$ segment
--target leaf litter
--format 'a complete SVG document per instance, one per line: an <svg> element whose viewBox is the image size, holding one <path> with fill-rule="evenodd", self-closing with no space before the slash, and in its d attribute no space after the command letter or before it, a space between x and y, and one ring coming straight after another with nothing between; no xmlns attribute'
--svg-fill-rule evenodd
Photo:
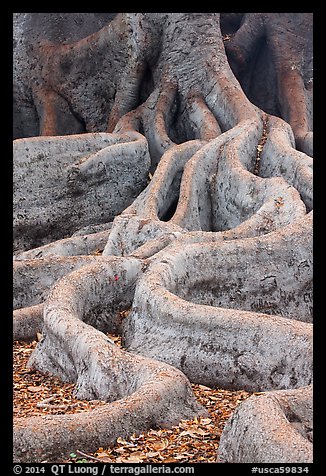
<svg viewBox="0 0 326 476"><path fill-rule="evenodd" d="M93 453L85 453L82 447L62 463L77 462L144 463L199 463L216 462L216 456L221 434L226 422L238 405L252 394L243 390L236 391L213 388L198 384L192 384L193 391L197 399L209 412L209 417L196 417L191 420L181 420L179 424L169 429L155 428L138 435L134 434L128 438L119 437L114 445L107 448L99 448ZM14 376L13 407L14 417L32 416L50 414L61 414L74 413L91 410L107 402L95 400L90 401L77 399L74 395L75 384L63 383L60 379L49 374L44 374L27 367L28 358L37 344L37 340L30 343L22 342L15 342L13 351L14 369ZM121 337L108 333L109 338L121 347Z"/></svg>

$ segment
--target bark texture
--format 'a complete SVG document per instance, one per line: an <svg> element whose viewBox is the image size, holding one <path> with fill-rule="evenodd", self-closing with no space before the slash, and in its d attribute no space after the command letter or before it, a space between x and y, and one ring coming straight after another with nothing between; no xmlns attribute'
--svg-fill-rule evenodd
<svg viewBox="0 0 326 476"><path fill-rule="evenodd" d="M299 461L303 463L311 462L313 458L312 449L313 438L312 433L313 419L312 396L312 386L307 386L294 391L290 390L274 391L251 397L236 410L227 423L221 438L219 449L219 459L222 463L225 457L227 462L251 462L253 453L257 454L257 460L263 463L295 463Z"/></svg>
<svg viewBox="0 0 326 476"><path fill-rule="evenodd" d="M28 365L75 384L78 397L108 401L107 405L85 414L15 419L14 461L57 461L78 447L90 452L128 435L206 413L194 398L189 381L211 386L264 392L242 403L222 434L218 462L312 462L311 420L312 384L312 208L312 13L270 13L230 14L206 13L14 14L14 338L30 340L38 331L43 333ZM125 350L119 349L105 334L121 333ZM274 416L272 433L269 426L270 414Z"/></svg>

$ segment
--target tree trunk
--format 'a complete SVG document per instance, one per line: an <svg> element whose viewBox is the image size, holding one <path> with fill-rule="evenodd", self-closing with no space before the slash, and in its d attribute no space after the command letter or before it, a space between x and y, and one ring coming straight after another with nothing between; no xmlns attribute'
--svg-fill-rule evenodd
<svg viewBox="0 0 326 476"><path fill-rule="evenodd" d="M311 402L310 386L312 374L312 13L279 13L223 14L211 13L24 14L14 15L14 129L14 241L15 338L28 340L41 330L43 335L29 361L30 366L76 384L76 396L109 402L99 410L76 415L24 418L15 420L14 451L16 461L58 460L79 447L91 452L126 435L206 413L193 396L189 380L206 385L266 392L264 397L242 404L221 438L220 462L274 462L278 450L284 463L312 461L311 436L295 427L302 415L301 406L290 403L291 415L284 410L287 400ZM267 438L266 411L277 413L281 431L289 434L264 453ZM107 332L121 333L126 351L120 349L106 336ZM249 445L241 434L253 418ZM309 410L303 419L310 432L311 416ZM127 317L121 318L125 309L132 309Z"/></svg>

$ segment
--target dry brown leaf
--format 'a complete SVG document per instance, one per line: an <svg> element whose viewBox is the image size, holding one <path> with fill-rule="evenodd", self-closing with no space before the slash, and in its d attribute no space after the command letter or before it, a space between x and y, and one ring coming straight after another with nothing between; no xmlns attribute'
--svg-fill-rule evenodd
<svg viewBox="0 0 326 476"><path fill-rule="evenodd" d="M108 451L103 450L103 448L99 449L96 453L96 456L99 458L107 458L107 457L111 458L112 454L111 450L106 450Z"/></svg>
<svg viewBox="0 0 326 476"><path fill-rule="evenodd" d="M155 450L159 451L163 450L168 447L169 443L168 440L161 440L163 441L155 442L152 445Z"/></svg>
<svg viewBox="0 0 326 476"><path fill-rule="evenodd" d="M244 390L234 391L210 388L200 384L192 384L193 391L198 401L205 406L210 414L208 418L195 418L191 420L182 420L180 424L168 429L152 429L143 434L130 436L126 439L120 437L112 447L106 449L100 448L92 454L88 454L89 462L93 462L92 457L97 458L104 462L121 463L160 463L177 462L181 463L216 462L216 454L221 433L227 420L237 406L251 395ZM37 344L36 340L32 343L14 343L14 416L23 416L73 413L87 411L106 403L95 400L91 401L84 401L76 399L73 394L76 385L63 383L57 378L50 375L45 375L35 370L26 368L27 361L31 353ZM50 398L52 403L36 412L36 405ZM121 338L116 335L108 335L118 346ZM64 403L65 409L55 408ZM27 390L29 387L35 388L35 392ZM68 460L61 462L66 463L75 461ZM56 398L51 400L55 394Z"/></svg>
<svg viewBox="0 0 326 476"><path fill-rule="evenodd" d="M146 454L142 452L139 451L135 451L135 453L134 451L130 457L134 458L138 458L142 459L146 458Z"/></svg>
<svg viewBox="0 0 326 476"><path fill-rule="evenodd" d="M156 451L157 452L149 452L145 453L146 455L146 457L151 458L158 456L160 453Z"/></svg>
<svg viewBox="0 0 326 476"><path fill-rule="evenodd" d="M117 443L124 445L129 443L124 439L120 437L118 437L116 441L117 441Z"/></svg>
<svg viewBox="0 0 326 476"><path fill-rule="evenodd" d="M199 384L198 387L202 390L206 391L210 391L213 390L209 387L202 385Z"/></svg>
<svg viewBox="0 0 326 476"><path fill-rule="evenodd" d="M180 436L188 436L188 435L195 438L199 438L202 436L206 436L210 434L210 433L200 428L194 428L180 433Z"/></svg>
<svg viewBox="0 0 326 476"><path fill-rule="evenodd" d="M122 458L122 461L120 462L133 463L141 463L142 461L142 459L138 457L135 457L131 456L127 458Z"/></svg>
<svg viewBox="0 0 326 476"><path fill-rule="evenodd" d="M41 386L31 386L27 387L27 389L29 392L40 392L45 390L45 387Z"/></svg>
<svg viewBox="0 0 326 476"><path fill-rule="evenodd" d="M212 421L212 419L208 418L202 418L200 422L201 424L206 425L210 424Z"/></svg>
<svg viewBox="0 0 326 476"><path fill-rule="evenodd" d="M116 448L114 450L115 452L120 453L124 453L128 450L123 446L122 447Z"/></svg>

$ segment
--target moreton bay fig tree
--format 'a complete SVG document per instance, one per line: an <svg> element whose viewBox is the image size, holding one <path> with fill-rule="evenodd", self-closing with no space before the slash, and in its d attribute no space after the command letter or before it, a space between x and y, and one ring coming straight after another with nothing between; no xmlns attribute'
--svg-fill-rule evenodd
<svg viewBox="0 0 326 476"><path fill-rule="evenodd" d="M28 366L74 384L78 398L104 400L108 403L86 413L14 418L14 459L18 462L60 461L79 449L88 452L113 444L117 439L153 428L175 425L182 420L207 413L195 398L190 382L229 389L258 392L237 408L222 433L217 462L294 463L312 462L312 91L312 13L14 13L14 339L31 340L39 333L43 334L29 360ZM122 349L108 337L110 333L122 335Z"/></svg>

